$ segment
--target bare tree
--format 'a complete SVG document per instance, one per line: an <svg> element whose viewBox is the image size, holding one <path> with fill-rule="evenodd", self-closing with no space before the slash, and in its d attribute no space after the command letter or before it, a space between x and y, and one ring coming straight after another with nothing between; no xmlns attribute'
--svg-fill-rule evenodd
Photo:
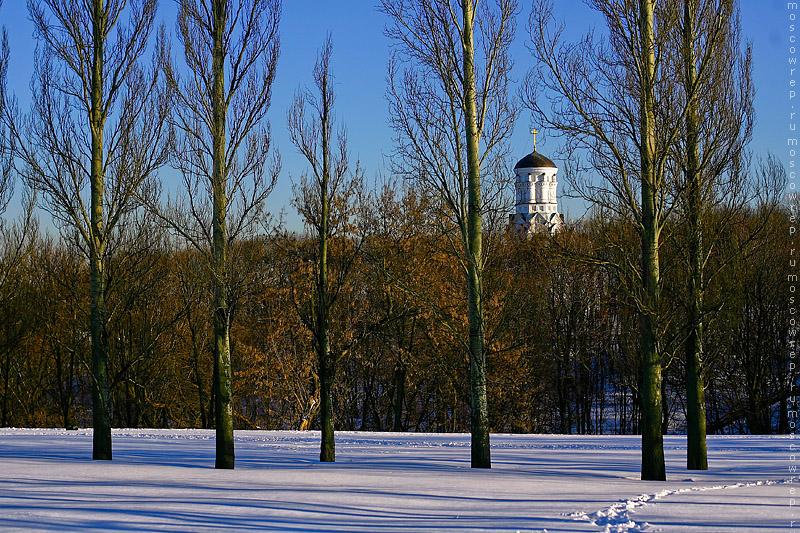
<svg viewBox="0 0 800 533"><path fill-rule="evenodd" d="M687 469L707 470L705 387L703 374L704 336L710 312L717 304L708 307L704 297L708 284L732 258L722 258L717 265L709 265L712 251L720 253L719 240L728 226L740 219L740 215L760 193L768 193L775 188L763 180L754 179L744 167L746 158L745 148L750 138L754 120L750 54L750 47L741 53L739 13L736 0L718 2L713 0L683 0L672 5L678 23L673 41L679 50L673 55L683 63L674 67L680 73L681 89L686 99L685 130L679 138L674 154L679 168L675 171L683 176L681 204L679 208L683 229L680 241L687 272L686 293L683 299L686 312L685 329L685 381L687 398ZM723 34L716 38L716 48L705 65L699 63L709 40L722 30Z"/></svg>
<svg viewBox="0 0 800 533"><path fill-rule="evenodd" d="M138 207L137 191L165 161L167 138L163 129L170 100L158 90L158 69L144 69L139 63L152 36L157 0L146 0L129 5L123 0L46 0L42 2L30 0L28 6L40 45L35 64L31 113L19 121L14 113L5 114L14 144L20 173L40 195L40 204L62 228L77 232L86 249L90 265L92 368L93 459L111 460L110 401L108 370L106 261L108 240L117 225Z"/></svg>
<svg viewBox="0 0 800 533"><path fill-rule="evenodd" d="M452 254L458 259L464 273L468 304L469 334L460 340L469 358L472 400L471 415L472 440L471 463L473 467L487 468L491 467L486 381L486 357L483 274L486 258L482 236L485 215L495 208L501 189L501 178L507 171L505 164L506 141L513 128L515 109L507 94L511 65L509 49L515 31L516 0L478 2L474 0L382 0L382 10L391 18L387 33L395 41L398 54L390 65L388 98L398 145L395 162L396 172L416 181L437 207L437 221L448 237Z"/></svg>
<svg viewBox="0 0 800 533"><path fill-rule="evenodd" d="M179 10L177 27L188 75L182 80L178 68L169 62L164 64L168 82L177 103L171 121L178 134L177 149L173 152L172 163L182 173L185 191L177 201L171 202L166 210L156 209L160 217L201 253L209 265L213 282L214 350L213 394L216 435L216 468L234 468L233 415L230 334L232 311L230 288L232 243L253 229L262 216L264 201L274 187L280 167L279 160L270 149L270 132L265 116L269 108L279 49L278 28L281 10L281 0L211 0L178 0Z"/></svg>
<svg viewBox="0 0 800 533"><path fill-rule="evenodd" d="M4 212L10 199L13 188L11 179L12 165L12 142L4 118L10 110L11 103L7 90L7 76L9 56L9 49L6 29L3 25L0 37L0 213ZM0 0L0 8L2 8L2 0Z"/></svg>
<svg viewBox="0 0 800 533"><path fill-rule="evenodd" d="M328 35L318 56L313 73L316 95L307 90L298 92L288 113L288 126L292 141L311 166L311 172L304 174L295 189L294 203L316 242L316 252L314 259L315 289L307 313L301 313L301 317L314 336L318 362L321 432L320 462L335 462L335 449L332 404L332 390L337 354L331 352L330 324L332 311L359 248L345 252L345 259L333 273L329 265L330 246L338 237L339 249L352 234L362 186L362 172L358 163L352 166L347 148L346 132L342 127L334 137L336 122L333 110L334 102L333 77L330 70L332 42Z"/></svg>
<svg viewBox="0 0 800 533"><path fill-rule="evenodd" d="M608 265L618 273L635 300L641 316L641 373L640 396L642 404L642 479L666 479L663 450L661 380L662 359L661 338L663 330L659 250L679 193L675 178L669 171L669 156L683 128L688 108L686 101L695 97L697 86L681 98L676 86L678 75L668 53L677 21L669 2L649 0L589 0L589 5L604 17L609 31L607 39L598 38L591 32L574 45L561 43L562 28L552 22L552 3L548 0L538 0L534 4L530 21L533 54L540 66L528 76L526 98L537 119L565 136L564 157L573 164L567 177L576 193L601 208L610 218L627 221L637 230L641 243L637 267L636 254L624 254L627 259ZM715 22L708 32L696 62L696 71L704 73L725 33L722 26ZM710 4L710 20L717 21L726 11L725 1ZM600 184L584 177L590 168L602 178ZM541 94L548 91L551 95L549 111L542 105ZM581 166L579 154L586 154L588 166Z"/></svg>
<svg viewBox="0 0 800 533"><path fill-rule="evenodd" d="M14 140L10 125L16 110L15 102L7 90L7 75L10 50L8 44L6 29L3 25L0 34L0 214L4 214L14 193L14 184L15 170L13 166ZM32 237L38 230L37 222L33 215L35 196L26 190L21 195L22 211L18 222L10 223L0 219L0 298L4 296L6 282L13 270L17 268L29 252L32 244ZM0 9L3 2L0 0Z"/></svg>

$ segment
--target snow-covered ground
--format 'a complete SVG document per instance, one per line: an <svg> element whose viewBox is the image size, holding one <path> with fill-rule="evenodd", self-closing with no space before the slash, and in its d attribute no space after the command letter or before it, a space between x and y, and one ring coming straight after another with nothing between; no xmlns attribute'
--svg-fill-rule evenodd
<svg viewBox="0 0 800 533"><path fill-rule="evenodd" d="M113 462L91 462L91 431L1 429L0 434L0 529L67 531L106 530L143 531L288 531L292 532L487 531L503 532L566 531L650 531L681 532L776 531L789 529L795 514L800 528L800 494L792 494L790 467L795 464L793 441L785 437L709 437L709 472L685 471L685 437L671 436L665 439L668 482L639 482L640 437L612 436L492 435L492 470L469 469L469 435L341 432L337 434L337 464L318 463L318 432L236 431L236 470L214 470L214 432L201 430L115 430ZM791 497L798 501L797 513L791 503Z"/></svg>

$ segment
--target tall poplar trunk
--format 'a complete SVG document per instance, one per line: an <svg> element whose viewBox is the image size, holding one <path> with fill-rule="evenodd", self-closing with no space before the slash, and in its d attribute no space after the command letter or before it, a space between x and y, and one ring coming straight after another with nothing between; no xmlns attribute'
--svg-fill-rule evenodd
<svg viewBox="0 0 800 533"><path fill-rule="evenodd" d="M689 304L687 308L686 373L685 380L687 399L687 469L707 470L705 390L702 373L703 335L702 307L703 303L703 234L700 216L702 205L699 163L699 144L698 133L699 117L697 92L694 88L697 76L694 44L696 37L695 18L697 7L696 0L684 0L684 16L683 47L687 100L686 135L687 159L686 163L687 199L688 253L690 272L688 287Z"/></svg>
<svg viewBox="0 0 800 533"><path fill-rule="evenodd" d="M334 366L330 351L328 304L328 277L327 264L329 221L329 198L330 158L328 77L326 71L321 80L322 110L321 124L322 144L322 153L321 216L318 247L319 259L319 269L317 285L317 344L320 381L320 399L321 433L320 462L335 462L335 447L332 405L332 388L334 373Z"/></svg>
<svg viewBox="0 0 800 533"><path fill-rule="evenodd" d="M105 124L105 118L103 110L103 70L105 27L107 22L102 0L93 0L92 6L93 44L93 53L91 77L91 105L90 112L91 146L90 207L90 317L92 372L93 460L112 460L110 403L110 394L108 376L106 320L104 256L105 249L104 222L104 159L103 136Z"/></svg>
<svg viewBox="0 0 800 533"><path fill-rule="evenodd" d="M229 314L227 284L227 246L226 221L227 199L226 145L226 123L227 107L225 99L224 46L224 35L227 17L227 1L215 0L213 4L213 25L211 29L213 46L212 67L213 81L211 99L213 122L212 138L213 164L212 175L213 215L212 230L213 234L214 326L214 374L216 446L216 468L233 469L235 464L234 450L232 404L232 385L229 328Z"/></svg>
<svg viewBox="0 0 800 533"><path fill-rule="evenodd" d="M482 292L482 228L479 147L480 137L477 126L476 93L474 66L474 47L473 34L474 12L473 0L462 0L463 28L464 107L466 127L468 178L468 204L466 244L470 365L470 382L472 399L471 412L471 467L476 468L490 468L491 464L486 383L486 365Z"/></svg>
<svg viewBox="0 0 800 533"><path fill-rule="evenodd" d="M642 366L641 405L642 457L641 479L646 480L666 480L663 446L661 385L662 371L658 340L659 330L658 316L660 297L658 184L655 157L655 93L654 89L655 61L653 14L653 0L639 0L639 19L642 56L641 79L642 85L640 126L641 144L641 194L642 296L641 336Z"/></svg>

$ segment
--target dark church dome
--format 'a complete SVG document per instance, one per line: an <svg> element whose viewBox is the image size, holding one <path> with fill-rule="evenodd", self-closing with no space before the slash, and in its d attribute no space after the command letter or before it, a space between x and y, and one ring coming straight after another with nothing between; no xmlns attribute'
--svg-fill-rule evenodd
<svg viewBox="0 0 800 533"><path fill-rule="evenodd" d="M523 168L557 168L553 161L546 157L536 151L534 151L523 158L515 165L514 169Z"/></svg>

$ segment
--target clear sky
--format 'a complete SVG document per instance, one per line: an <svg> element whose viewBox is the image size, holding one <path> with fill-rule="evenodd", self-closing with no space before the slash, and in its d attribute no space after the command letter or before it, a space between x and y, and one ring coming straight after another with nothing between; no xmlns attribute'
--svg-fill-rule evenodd
<svg viewBox="0 0 800 533"><path fill-rule="evenodd" d="M281 55L269 114L274 138L283 160L283 170L278 185L269 202L269 210L276 213L285 207L289 213L288 222L298 222L288 202L291 191L291 180L303 173L304 162L290 142L286 128L286 111L298 86L311 84L311 72L317 52L327 32L332 34L334 46L332 65L337 84L336 116L346 125L351 153L360 159L368 177L372 177L384 167L383 159L392 151L392 134L387 121L387 104L384 97L386 70L390 43L383 33L386 19L376 8L377 0L284 0L281 27ZM753 43L757 119L751 148L755 155L765 155L769 150L784 160L788 125L788 56L789 22L785 0L740 0L744 38ZM23 109L27 108L33 53L35 46L25 0L4 0L0 13L0 23L7 28L11 49L8 86L17 96ZM602 30L602 20L580 0L555 0L555 16L567 24L567 38L573 39L593 25ZM526 24L531 2L520 0L521 12L513 51L516 84L521 82L532 61L525 46L528 41ZM520 158L532 150L529 115L524 111L515 128L512 145ZM158 17L173 34L176 9L173 0L160 0ZM563 200L561 210L574 217L583 215L583 205L574 200ZM548 142L546 130L539 139L539 151L546 154L555 147L555 141Z"/></svg>

